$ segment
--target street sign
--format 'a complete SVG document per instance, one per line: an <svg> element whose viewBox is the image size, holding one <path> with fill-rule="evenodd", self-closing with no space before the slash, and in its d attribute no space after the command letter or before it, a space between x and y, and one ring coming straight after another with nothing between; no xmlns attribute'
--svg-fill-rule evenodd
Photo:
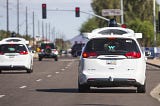
<svg viewBox="0 0 160 106"><path fill-rule="evenodd" d="M121 10L119 9L103 9L102 12L102 16L120 16L121 14Z"/></svg>

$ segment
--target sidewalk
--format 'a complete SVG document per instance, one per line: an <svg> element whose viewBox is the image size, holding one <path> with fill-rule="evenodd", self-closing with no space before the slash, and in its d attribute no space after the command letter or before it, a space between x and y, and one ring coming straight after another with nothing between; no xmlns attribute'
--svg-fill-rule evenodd
<svg viewBox="0 0 160 106"><path fill-rule="evenodd" d="M148 59L147 62L147 64L155 66L159 68L160 68L160 59Z"/></svg>

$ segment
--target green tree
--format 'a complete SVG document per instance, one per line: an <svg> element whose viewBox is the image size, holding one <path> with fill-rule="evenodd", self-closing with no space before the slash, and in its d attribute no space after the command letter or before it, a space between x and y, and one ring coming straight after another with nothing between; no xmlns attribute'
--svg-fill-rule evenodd
<svg viewBox="0 0 160 106"><path fill-rule="evenodd" d="M142 44L142 46L147 46L145 47L153 45L153 39L154 41L153 36L154 32L153 28L153 24L149 21L142 21L138 19L136 19L131 21L130 21L128 25L130 29L132 29L136 32L141 32L143 34L143 38L141 42Z"/></svg>
<svg viewBox="0 0 160 106"><path fill-rule="evenodd" d="M90 32L94 29L98 28L98 23L96 22L96 18L92 18L90 19L86 22L82 24L82 27L80 28L80 32Z"/></svg>
<svg viewBox="0 0 160 106"><path fill-rule="evenodd" d="M148 21L152 22L153 18L153 1L151 0L124 0L124 15L125 19L124 19L126 23L130 22L130 20L134 20L138 18L139 19L142 21L148 20Z"/></svg>

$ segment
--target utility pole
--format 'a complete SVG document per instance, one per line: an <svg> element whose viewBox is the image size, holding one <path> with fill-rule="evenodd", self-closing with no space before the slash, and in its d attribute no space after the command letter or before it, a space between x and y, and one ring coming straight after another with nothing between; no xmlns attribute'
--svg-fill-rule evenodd
<svg viewBox="0 0 160 106"><path fill-rule="evenodd" d="M19 35L19 0L17 0L17 35Z"/></svg>
<svg viewBox="0 0 160 106"><path fill-rule="evenodd" d="M55 44L55 27L53 27L52 32L53 37L52 35L52 40Z"/></svg>
<svg viewBox="0 0 160 106"><path fill-rule="evenodd" d="M35 48L34 44L35 40L34 41L35 35L35 29L34 16L34 10L33 12L33 48Z"/></svg>
<svg viewBox="0 0 160 106"><path fill-rule="evenodd" d="M38 37L40 34L40 23L38 19Z"/></svg>
<svg viewBox="0 0 160 106"><path fill-rule="evenodd" d="M47 36L48 34L47 33L48 27L46 22L46 42L47 40Z"/></svg>
<svg viewBox="0 0 160 106"><path fill-rule="evenodd" d="M28 36L28 10L26 6L26 40Z"/></svg>
<svg viewBox="0 0 160 106"><path fill-rule="evenodd" d="M42 19L42 41L44 41L44 24Z"/></svg>
<svg viewBox="0 0 160 106"><path fill-rule="evenodd" d="M9 7L8 0L7 0L6 4L7 3L6 9L7 13L6 12L7 16L7 35L9 31Z"/></svg>
<svg viewBox="0 0 160 106"><path fill-rule="evenodd" d="M124 13L123 10L124 12L123 7L123 0L121 0L121 24L124 24Z"/></svg>
<svg viewBox="0 0 160 106"><path fill-rule="evenodd" d="M154 53L156 53L156 2L157 1L153 0L153 12L154 24Z"/></svg>
<svg viewBox="0 0 160 106"><path fill-rule="evenodd" d="M50 29L50 22L49 25L49 42L50 40L50 32L51 34Z"/></svg>

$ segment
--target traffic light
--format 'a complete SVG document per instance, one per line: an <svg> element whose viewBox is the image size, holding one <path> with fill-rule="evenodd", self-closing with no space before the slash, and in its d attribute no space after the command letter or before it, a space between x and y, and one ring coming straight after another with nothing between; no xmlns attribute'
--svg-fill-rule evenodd
<svg viewBox="0 0 160 106"><path fill-rule="evenodd" d="M81 8L77 7L75 9L75 17L80 17L80 9Z"/></svg>
<svg viewBox="0 0 160 106"><path fill-rule="evenodd" d="M46 10L47 6L46 4L42 4L42 19L46 19L47 17L47 8Z"/></svg>

